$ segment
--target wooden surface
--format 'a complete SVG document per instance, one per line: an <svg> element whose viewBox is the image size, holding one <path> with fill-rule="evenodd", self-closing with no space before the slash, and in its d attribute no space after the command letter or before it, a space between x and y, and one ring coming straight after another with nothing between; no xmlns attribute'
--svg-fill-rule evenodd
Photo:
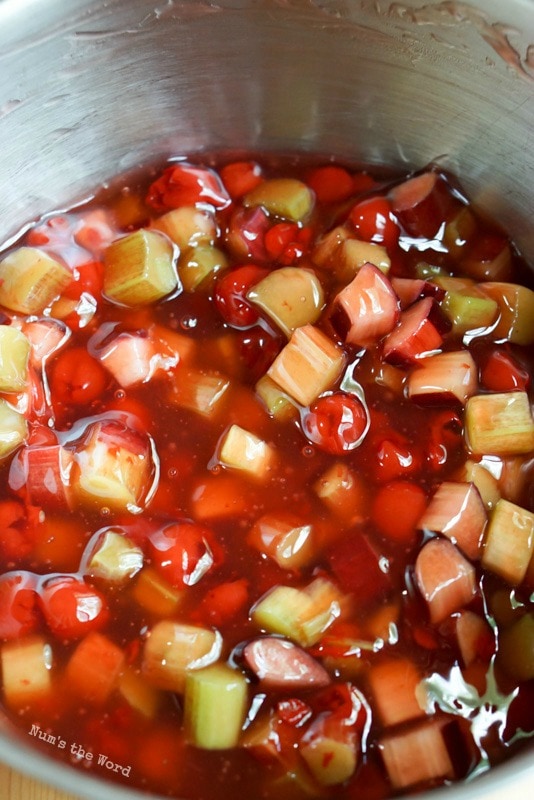
<svg viewBox="0 0 534 800"><path fill-rule="evenodd" d="M58 790L39 783L12 770L6 766L0 763L0 796L1 800L79 800L72 795L63 793Z"/></svg>

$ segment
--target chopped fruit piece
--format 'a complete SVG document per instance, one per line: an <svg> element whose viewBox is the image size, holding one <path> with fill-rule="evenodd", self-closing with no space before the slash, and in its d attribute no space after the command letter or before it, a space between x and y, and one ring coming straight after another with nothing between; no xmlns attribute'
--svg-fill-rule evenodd
<svg viewBox="0 0 534 800"><path fill-rule="evenodd" d="M339 461L334 463L317 481L314 485L314 491L326 506L338 517L352 524L357 522L366 517L368 506L368 490L363 480L343 462Z"/></svg>
<svg viewBox="0 0 534 800"><path fill-rule="evenodd" d="M58 508L64 509L68 506L69 498L69 478L73 460L72 453L59 444L41 445L33 445L27 444L17 455L11 465L10 478L12 487L16 489L25 482L28 501L33 505L42 507L47 510Z"/></svg>
<svg viewBox="0 0 534 800"><path fill-rule="evenodd" d="M266 269L253 264L247 264L228 271L218 280L215 289L215 304L223 319L231 326L240 329L246 329L257 323L259 319L259 315L248 296L253 287L269 274Z"/></svg>
<svg viewBox="0 0 534 800"><path fill-rule="evenodd" d="M431 297L425 297L415 303L406 310L402 312L398 323L386 337L384 343L384 358L389 364L404 365L414 363L419 359L429 355L441 347L443 340L443 335L447 330L449 326L435 300Z"/></svg>
<svg viewBox="0 0 534 800"><path fill-rule="evenodd" d="M3 398L0 398L0 459L6 458L10 455L27 439L28 433L28 426L26 420L23 415L10 406Z"/></svg>
<svg viewBox="0 0 534 800"><path fill-rule="evenodd" d="M10 310L24 314L38 314L44 311L59 294L68 286L72 279L72 273L62 264L48 256L45 252L33 247L21 247L10 254L0 261L0 304Z"/></svg>
<svg viewBox="0 0 534 800"><path fill-rule="evenodd" d="M356 735L353 731L347 731L343 737L328 735L324 729L329 727L323 724L323 720L319 718L308 730L302 741L299 750L314 778L323 786L333 786L344 783L353 775L356 770L358 762L359 746Z"/></svg>
<svg viewBox="0 0 534 800"><path fill-rule="evenodd" d="M217 236L217 227L213 215L207 211L193 206L183 206L167 212L155 220L151 227L164 233L182 250L197 245L213 244Z"/></svg>
<svg viewBox="0 0 534 800"><path fill-rule="evenodd" d="M186 680L184 703L184 724L187 738L194 746L210 750L228 749L237 745L242 727L244 723L247 707L248 691L246 679L241 673L225 664L214 664L203 669L188 673Z"/></svg>
<svg viewBox="0 0 534 800"><path fill-rule="evenodd" d="M324 304L324 293L320 282L313 271L295 267L283 267L269 273L251 288L247 294L247 299L266 313L285 334L289 337L295 329L309 323L314 323L320 315Z"/></svg>
<svg viewBox="0 0 534 800"><path fill-rule="evenodd" d="M205 522L219 518L238 517L245 513L248 507L248 499L241 480L235 474L219 474L205 477L193 486L191 493L191 506L193 518L201 522Z"/></svg>
<svg viewBox="0 0 534 800"><path fill-rule="evenodd" d="M313 263L322 268L329 268L335 271L337 270L339 250L341 243L351 238L351 234L349 230L346 226L337 226L321 236L316 242L311 254Z"/></svg>
<svg viewBox="0 0 534 800"><path fill-rule="evenodd" d="M439 301L443 299L445 293L437 284L421 278L406 278L393 276L391 280L392 287L400 301L402 311L423 297L430 296Z"/></svg>
<svg viewBox="0 0 534 800"><path fill-rule="evenodd" d="M54 319L44 317L42 318L26 320L23 324L21 329L31 344L30 357L30 361L36 368L42 368L51 356L60 349L68 340L71 334L70 330L64 323Z"/></svg>
<svg viewBox="0 0 534 800"><path fill-rule="evenodd" d="M480 289L488 296L496 301L499 307L499 318L497 324L492 331L492 339L497 340L504 339L515 344L528 345L534 343L534 291L528 287L511 283L487 281L481 284Z"/></svg>
<svg viewBox="0 0 534 800"><path fill-rule="evenodd" d="M302 428L309 441L316 445L322 450L333 455L341 455L357 448L362 442L369 428L369 418L367 408L359 398L346 392L334 392L334 393L320 397L302 414Z"/></svg>
<svg viewBox="0 0 534 800"><path fill-rule="evenodd" d="M399 301L388 280L373 264L365 263L351 282L335 297L332 323L336 329L348 343L361 347L368 347L393 330L399 318Z"/></svg>
<svg viewBox="0 0 534 800"><path fill-rule="evenodd" d="M143 551L119 530L108 529L96 534L90 541L83 558L85 574L93 578L97 578L111 584L121 584L133 578L143 568Z"/></svg>
<svg viewBox="0 0 534 800"><path fill-rule="evenodd" d="M263 181L262 168L256 161L240 161L232 162L223 166L220 171L221 178L229 194L234 200L239 199L254 188Z"/></svg>
<svg viewBox="0 0 534 800"><path fill-rule="evenodd" d="M444 178L436 172L425 172L399 184L391 190L389 194L392 210L408 233L414 236L429 238L437 235L440 228L450 215L450 211L453 204L453 195Z"/></svg>
<svg viewBox="0 0 534 800"><path fill-rule="evenodd" d="M313 558L316 551L316 537L313 527L309 524L303 524L301 519L295 514L289 511L265 515L256 520L247 537L247 542L260 552L274 560L282 569L293 570L299 570L308 564Z"/></svg>
<svg viewBox="0 0 534 800"><path fill-rule="evenodd" d="M337 165L328 165L315 168L307 175L307 182L309 186L315 194L318 202L325 203L332 203L341 202L349 198L354 190L354 183L353 178L349 171L342 167Z"/></svg>
<svg viewBox="0 0 534 800"><path fill-rule="evenodd" d="M487 569L499 575L512 585L517 585L522 582L526 574L534 549L534 513L504 499L499 499L491 515L486 533L482 555L482 566Z"/></svg>
<svg viewBox="0 0 534 800"><path fill-rule="evenodd" d="M271 446L250 432L234 424L226 432L219 443L218 452L218 459L224 466L243 471L256 478L265 479L273 468L275 457L275 451Z"/></svg>
<svg viewBox="0 0 534 800"><path fill-rule="evenodd" d="M426 782L432 782L454 777L454 770L442 731L442 723L437 721L421 724L399 732L390 733L382 737L379 743L379 747L391 783L395 789L400 790Z"/></svg>
<svg viewBox="0 0 534 800"><path fill-rule="evenodd" d="M151 335L135 334L123 332L112 338L98 353L100 361L122 387L126 388L150 381L159 372L164 372L176 366L178 362L178 356L163 352Z"/></svg>
<svg viewBox="0 0 534 800"><path fill-rule="evenodd" d="M71 474L71 485L77 498L87 503L98 502L105 506L132 511L140 507L153 490L155 478L155 467L153 463L151 445L148 437L128 427L118 419L106 419L89 425L83 436L74 449L74 467Z"/></svg>
<svg viewBox="0 0 534 800"><path fill-rule="evenodd" d="M460 263L465 273L482 282L497 281L508 281L513 273L512 258L512 252L507 238L501 234L477 237Z"/></svg>
<svg viewBox="0 0 534 800"><path fill-rule="evenodd" d="M370 242L363 242L358 239L348 238L341 242L336 251L332 268L339 280L348 282L355 277L366 264L371 264L383 274L387 274L391 267L391 260L388 255L386 248L381 245Z"/></svg>
<svg viewBox="0 0 534 800"><path fill-rule="evenodd" d="M468 459L465 463L464 467L459 471L458 478L465 482L474 484L478 490L485 507L489 510L493 508L499 500L501 495L498 482L494 475L481 463Z"/></svg>
<svg viewBox="0 0 534 800"><path fill-rule="evenodd" d="M210 244L200 244L186 249L181 256L178 263L178 275L186 292L193 292L207 283L209 279L213 279L217 274L225 269L229 264L226 254L220 249Z"/></svg>
<svg viewBox="0 0 534 800"><path fill-rule="evenodd" d="M226 234L226 244L229 251L235 258L243 260L250 258L256 261L266 261L268 257L266 252L264 238L272 224L270 218L262 207L248 208L239 206L232 215Z"/></svg>
<svg viewBox="0 0 534 800"><path fill-rule="evenodd" d="M134 308L154 303L164 298L178 287L172 246L168 239L158 233L144 229L140 229L135 232L113 242L104 252L105 268L103 289L106 296L118 304Z"/></svg>
<svg viewBox="0 0 534 800"><path fill-rule="evenodd" d="M455 258L460 258L469 246L474 235L475 235L477 225L475 217L469 206L463 205L459 210L452 218L447 221L443 233L443 243L446 247L450 255Z"/></svg>
<svg viewBox="0 0 534 800"><path fill-rule="evenodd" d="M495 648L494 634L485 619L472 611L466 610L461 610L455 621L455 632L464 666L468 666L478 658L488 660Z"/></svg>
<svg viewBox="0 0 534 800"><path fill-rule="evenodd" d="M223 583L219 583L205 594L199 607L201 618L214 625L219 626L232 623L236 615L249 606L249 587L247 579L242 578Z"/></svg>
<svg viewBox="0 0 534 800"><path fill-rule="evenodd" d="M478 490L474 484L449 481L445 481L440 484L432 497L428 506L419 520L418 528L446 535L470 560L476 560L480 558L482 550L482 543L487 521L487 516L485 508Z"/></svg>
<svg viewBox="0 0 534 800"><path fill-rule="evenodd" d="M187 371L182 370L173 382L168 397L169 401L173 404L193 411L208 419L212 418L222 410L228 397L228 391L231 384L229 379L217 372L207 372L203 370L188 369Z"/></svg>
<svg viewBox="0 0 534 800"><path fill-rule="evenodd" d="M408 376L407 388L409 397L419 403L434 402L442 404L448 400L457 401L463 405L478 390L477 370L472 355L466 350L438 353L419 360Z"/></svg>
<svg viewBox="0 0 534 800"><path fill-rule="evenodd" d="M478 455L511 455L525 453L534 450L534 424L527 392L516 392L474 395L466 402L465 419L467 445L472 453Z"/></svg>
<svg viewBox="0 0 534 800"><path fill-rule="evenodd" d="M289 178L273 178L262 182L245 195L243 199L245 207L251 207L262 206L271 214L297 222L303 221L309 216L314 204L313 192L300 180Z"/></svg>
<svg viewBox="0 0 534 800"><path fill-rule="evenodd" d="M372 666L368 675L369 684L381 722L388 727L426 715L426 693L421 673L415 664L409 658L394 658L381 661Z"/></svg>
<svg viewBox="0 0 534 800"><path fill-rule="evenodd" d="M513 357L510 353L503 349L493 349L484 361L481 370L481 383L487 389L494 392L523 391L527 390L530 385L530 378L528 370Z"/></svg>
<svg viewBox="0 0 534 800"><path fill-rule="evenodd" d="M168 620L162 620L151 629L146 640L143 654L142 673L147 681L158 688L180 693L184 692L187 672L201 669L214 663L219 659L222 647L222 639L219 633L212 629L189 625Z"/></svg>
<svg viewBox="0 0 534 800"><path fill-rule="evenodd" d="M297 414L297 410L293 402L268 375L263 375L256 384L256 392L258 396L264 404L269 414L278 420L285 420L295 418Z"/></svg>
<svg viewBox="0 0 534 800"><path fill-rule="evenodd" d="M243 650L243 657L246 664L260 682L260 686L271 687L286 691L302 688L315 688L327 686L331 681L329 674L309 653L291 642L280 638L264 636L248 643Z"/></svg>
<svg viewBox="0 0 534 800"><path fill-rule="evenodd" d="M169 584L156 570L146 566L141 572L138 577L133 588L132 594L136 602L144 608L148 612L158 617L167 617L172 615L176 611L179 606L182 595L180 591Z"/></svg>
<svg viewBox="0 0 534 800"><path fill-rule="evenodd" d="M26 386L28 379L28 362L30 354L30 341L22 332L11 326L0 325L0 392L15 393L23 390Z"/></svg>
<svg viewBox="0 0 534 800"><path fill-rule="evenodd" d="M252 610L252 617L256 625L271 633L286 636L302 646L306 647L316 643L342 612L343 598L338 589L329 580L318 578L302 589L289 586L277 586L260 599Z"/></svg>
<svg viewBox="0 0 534 800"><path fill-rule="evenodd" d="M52 649L49 643L41 636L30 637L4 644L1 649L0 656L3 695L7 706L18 708L24 708L51 697L53 686L52 664L53 666Z"/></svg>
<svg viewBox="0 0 534 800"><path fill-rule="evenodd" d="M344 352L318 329L309 324L295 330L288 343L278 355L269 369L268 374L287 394L303 406L308 406L323 392L329 389L340 376L345 363Z"/></svg>
<svg viewBox="0 0 534 800"><path fill-rule="evenodd" d="M428 606L432 623L439 623L455 612L460 610L472 600L476 591L474 567L465 559L457 548L447 539L435 538L426 543L417 556L415 567L415 576L417 585Z"/></svg>
<svg viewBox="0 0 534 800"><path fill-rule="evenodd" d="M498 317L498 304L493 298L485 296L480 291L475 294L473 290L457 291L458 292L448 290L440 306L451 322L453 334L460 335L476 330L489 329Z"/></svg>
<svg viewBox="0 0 534 800"><path fill-rule="evenodd" d="M158 711L162 704L163 698L163 694L147 683L141 676L138 671L132 668L126 668L119 677L118 690L131 707L148 719L154 719Z"/></svg>
<svg viewBox="0 0 534 800"><path fill-rule="evenodd" d="M97 632L91 632L79 644L70 657L65 670L66 689L92 704L103 705L111 694L118 686L118 682L125 665L125 657L123 651L107 637Z"/></svg>

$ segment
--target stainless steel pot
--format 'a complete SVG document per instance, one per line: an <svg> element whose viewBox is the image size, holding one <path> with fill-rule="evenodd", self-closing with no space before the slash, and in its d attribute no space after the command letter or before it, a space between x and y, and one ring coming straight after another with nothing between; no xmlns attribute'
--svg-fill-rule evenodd
<svg viewBox="0 0 534 800"><path fill-rule="evenodd" d="M460 176L468 195L505 225L526 257L534 262L534 0L400 0L78 0L0 0L0 241L5 241L25 223L46 211L73 203L114 175L163 155L215 149L307 150L410 170L436 159ZM26 741L0 720L0 757L16 767L87 799L112 800L142 796L61 767L30 749ZM534 785L532 751L468 785L431 793L432 799L485 800L504 796L526 800Z"/></svg>

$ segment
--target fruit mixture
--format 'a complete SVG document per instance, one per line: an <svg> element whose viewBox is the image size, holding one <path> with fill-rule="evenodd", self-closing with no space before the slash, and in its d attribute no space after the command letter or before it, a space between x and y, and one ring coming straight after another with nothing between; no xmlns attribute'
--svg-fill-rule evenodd
<svg viewBox="0 0 534 800"><path fill-rule="evenodd" d="M0 656L2 704L26 741L99 777L189 800L333 798L375 800L445 784L484 772L527 744L534 732L534 425L532 414L534 299L528 268L503 231L465 197L457 180L434 166L406 177L298 156L212 154L203 158L176 158L120 179L84 205L46 216L28 227L0 255Z"/></svg>

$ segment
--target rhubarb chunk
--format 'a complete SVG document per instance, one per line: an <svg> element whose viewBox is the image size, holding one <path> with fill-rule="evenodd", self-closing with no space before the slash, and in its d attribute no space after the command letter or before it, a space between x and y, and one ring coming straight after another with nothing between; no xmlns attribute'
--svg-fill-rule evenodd
<svg viewBox="0 0 534 800"><path fill-rule="evenodd" d="M281 513L264 515L255 522L246 539L253 547L274 560L282 569L297 570L307 565L315 557L316 549L316 538L312 525L304 523L299 517L291 512Z"/></svg>
<svg viewBox="0 0 534 800"><path fill-rule="evenodd" d="M506 339L511 342L522 345L528 345L534 343L534 291L525 286L497 281L493 282L488 281L480 284L481 291L497 302L499 309L499 316L497 324L492 332L492 336L495 340Z"/></svg>
<svg viewBox="0 0 534 800"><path fill-rule="evenodd" d="M6 704L11 707L24 707L50 697L53 689L52 674L53 659L51 646L41 636L31 637L3 644L0 656L3 694Z"/></svg>
<svg viewBox="0 0 534 800"><path fill-rule="evenodd" d="M48 256L45 252L33 247L22 247L7 255L0 263L0 304L12 311L19 312L23 314L38 314L45 310L52 302L68 285L72 279L72 274L67 267Z"/></svg>
<svg viewBox="0 0 534 800"><path fill-rule="evenodd" d="M439 306L432 297L424 297L402 312L398 323L386 337L384 341L384 359L389 363L397 365L409 365L439 349L443 343L444 333L449 329L450 325L445 319Z"/></svg>
<svg viewBox="0 0 534 800"><path fill-rule="evenodd" d="M82 560L85 574L114 585L120 585L132 578L142 569L144 559L142 549L136 545L120 530L107 529L96 534L90 541Z"/></svg>
<svg viewBox="0 0 534 800"><path fill-rule="evenodd" d="M414 663L407 658L396 658L382 661L373 665L369 672L368 678L375 707L384 726L391 726L426 715L426 693L420 672Z"/></svg>
<svg viewBox="0 0 534 800"><path fill-rule="evenodd" d="M345 362L343 351L321 331L311 325L306 325L295 330L288 343L276 358L267 373L281 389L303 406L308 406L323 392L330 388L340 376Z"/></svg>
<svg viewBox="0 0 534 800"><path fill-rule="evenodd" d="M478 388L477 370L472 355L466 350L449 351L432 355L419 360L408 376L407 386L408 396L419 403L437 403L442 404L447 401L458 402L463 406L469 397L475 394Z"/></svg>
<svg viewBox="0 0 534 800"><path fill-rule="evenodd" d="M220 657L222 645L222 638L216 630L166 620L162 620L155 625L149 633L144 647L142 667L142 673L151 684L159 688L180 693L184 692L187 673L192 670L198 670L215 663Z"/></svg>
<svg viewBox="0 0 534 800"><path fill-rule="evenodd" d="M487 520L487 516L485 508L479 493L474 484L449 481L445 481L439 485L428 506L418 523L418 528L443 534L459 547L466 556L472 560L480 559L482 549L482 542Z"/></svg>
<svg viewBox="0 0 534 800"><path fill-rule="evenodd" d="M247 299L266 313L285 334L289 337L294 330L302 325L314 323L320 316L324 303L324 293L320 282L313 271L295 267L284 267L270 272L247 293Z"/></svg>
<svg viewBox="0 0 534 800"><path fill-rule="evenodd" d="M164 233L182 250L192 246L203 244L213 244L217 236L217 226L212 214L195 206L181 206L164 214L152 222L152 228Z"/></svg>
<svg viewBox="0 0 534 800"><path fill-rule="evenodd" d="M453 613L460 610L472 600L476 591L475 571L473 566L465 559L457 548L447 539L435 538L427 542L417 556L415 567L415 577L417 585L427 604L431 620L434 624L441 622Z"/></svg>
<svg viewBox="0 0 534 800"><path fill-rule="evenodd" d="M125 666L125 656L122 650L107 637L98 632L93 631L87 634L70 657L65 670L66 684L69 690L92 704L103 705L118 685L119 678Z"/></svg>
<svg viewBox="0 0 534 800"><path fill-rule="evenodd" d="M348 343L361 347L368 347L392 330L398 321L400 310L399 301L388 280L378 268L367 262L361 268L351 282L335 297L335 310L331 320L334 326Z"/></svg>
<svg viewBox="0 0 534 800"><path fill-rule="evenodd" d="M164 298L176 289L178 284L174 262L173 248L169 240L158 233L140 228L135 232L113 242L104 252L105 269L104 278L104 294L114 302L130 307L137 307L151 304Z"/></svg>
<svg viewBox="0 0 534 800"><path fill-rule="evenodd" d="M218 458L224 466L243 471L256 478L263 479L267 477L273 466L275 458L275 452L273 448L254 434L234 424L226 432L219 443L218 452Z"/></svg>
<svg viewBox="0 0 534 800"><path fill-rule="evenodd" d="M379 747L391 783L395 789L401 790L424 782L453 777L454 771L450 756L442 732L442 725L438 721L421 724L412 728L383 736L379 743Z"/></svg>
<svg viewBox="0 0 534 800"><path fill-rule="evenodd" d="M527 392L515 392L473 395L467 402L465 413L466 438L469 449L475 454L513 455L527 453L534 450L534 424Z"/></svg>
<svg viewBox="0 0 534 800"><path fill-rule="evenodd" d="M30 342L24 334L12 326L0 325L0 392L15 393L23 390L27 384L28 376L28 363L30 352Z"/></svg>
<svg viewBox="0 0 534 800"><path fill-rule="evenodd" d="M308 653L293 643L281 638L265 636L254 640L246 645L243 651L243 657L245 662L258 679L263 687L277 688L286 691L302 688L322 687L328 685L331 679L328 673L321 664Z"/></svg>
<svg viewBox="0 0 534 800"><path fill-rule="evenodd" d="M4 459L16 450L26 439L28 435L28 425L23 415L13 408L2 398L0 398L0 459Z"/></svg>
<svg viewBox="0 0 534 800"><path fill-rule="evenodd" d="M187 674L184 702L184 724L187 738L194 745L203 749L216 750L228 749L237 745L246 714L248 689L246 679L241 673L225 664L214 664L203 669Z"/></svg>
<svg viewBox="0 0 534 800"><path fill-rule="evenodd" d="M534 513L504 499L499 499L491 515L485 539L481 562L483 567L499 575L512 585L517 585L522 582L526 574L534 549Z"/></svg>
<svg viewBox="0 0 534 800"><path fill-rule="evenodd" d="M252 207L261 206L271 214L285 218L296 222L303 221L309 216L314 204L314 196L312 191L301 181L291 178L273 178L262 182L245 195L243 202L246 207Z"/></svg>

